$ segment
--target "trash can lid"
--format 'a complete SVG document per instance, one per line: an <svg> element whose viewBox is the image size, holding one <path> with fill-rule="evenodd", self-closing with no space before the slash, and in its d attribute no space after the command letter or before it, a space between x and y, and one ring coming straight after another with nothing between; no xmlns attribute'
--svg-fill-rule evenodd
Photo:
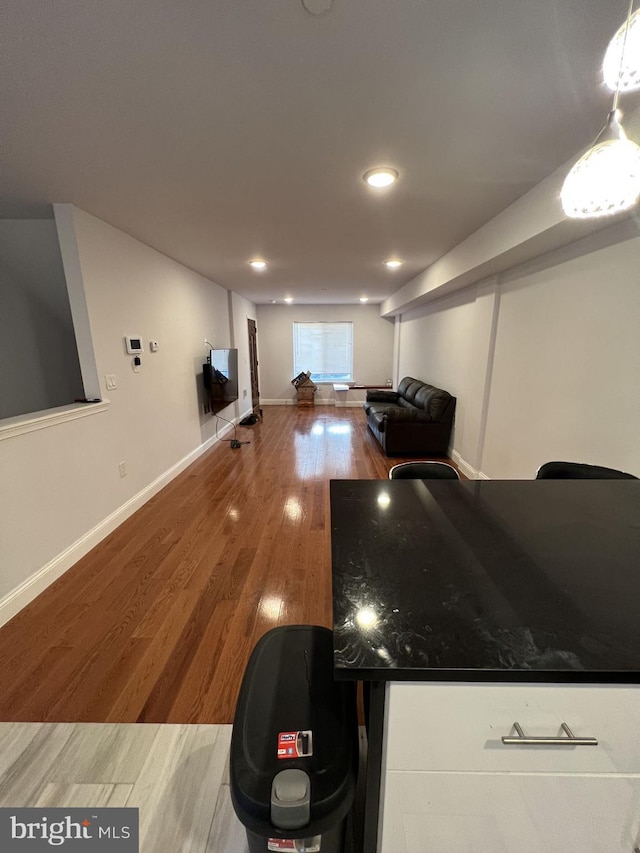
<svg viewBox="0 0 640 853"><path fill-rule="evenodd" d="M335 682L333 675L333 639L331 630L318 626L282 626L266 633L254 648L246 669L238 698L232 736L230 759L230 785L233 805L241 822L252 831L266 836L297 837L320 834L339 824L349 811L354 797L358 755L357 715L354 682Z"/></svg>
<svg viewBox="0 0 640 853"><path fill-rule="evenodd" d="M271 794L271 823L276 827L283 829L296 829L304 827L310 822L310 780L308 775L305 771L297 769L287 769L278 773L273 779Z"/></svg>

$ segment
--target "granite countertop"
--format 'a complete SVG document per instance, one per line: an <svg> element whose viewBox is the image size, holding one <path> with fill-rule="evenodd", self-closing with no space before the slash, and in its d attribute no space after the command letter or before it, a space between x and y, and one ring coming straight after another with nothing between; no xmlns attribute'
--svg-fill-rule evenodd
<svg viewBox="0 0 640 853"><path fill-rule="evenodd" d="M347 481L331 482L332 555L335 671L337 678L400 680L483 680L640 682L640 481Z"/></svg>

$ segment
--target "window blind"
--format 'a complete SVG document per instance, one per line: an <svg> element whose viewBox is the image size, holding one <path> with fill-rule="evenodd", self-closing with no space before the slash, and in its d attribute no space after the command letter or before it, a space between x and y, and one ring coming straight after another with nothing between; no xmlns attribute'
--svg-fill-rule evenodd
<svg viewBox="0 0 640 853"><path fill-rule="evenodd" d="M293 347L294 377L303 372L311 371L311 379L316 382L347 382L353 380L353 322L293 322Z"/></svg>

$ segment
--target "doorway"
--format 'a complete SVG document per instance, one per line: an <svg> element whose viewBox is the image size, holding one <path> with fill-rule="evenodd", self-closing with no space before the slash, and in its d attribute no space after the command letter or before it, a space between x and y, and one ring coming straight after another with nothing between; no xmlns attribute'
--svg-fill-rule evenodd
<svg viewBox="0 0 640 853"><path fill-rule="evenodd" d="M251 395L252 401L252 410L257 414L259 410L259 401L258 363L257 350L257 331L256 322L252 319L248 319L249 362L250 368Z"/></svg>

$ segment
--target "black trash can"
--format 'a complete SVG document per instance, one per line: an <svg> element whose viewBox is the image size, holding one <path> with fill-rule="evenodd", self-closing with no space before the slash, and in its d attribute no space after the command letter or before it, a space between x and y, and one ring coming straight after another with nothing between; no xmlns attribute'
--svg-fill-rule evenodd
<svg viewBox="0 0 640 853"><path fill-rule="evenodd" d="M334 681L332 632L324 627L299 625L275 628L264 635L254 648L245 672L238 699L232 734L230 761L230 790L235 812L246 829L250 853L269 851L304 851L308 853L342 853L346 820L354 799L358 761L358 734L355 683Z"/></svg>

